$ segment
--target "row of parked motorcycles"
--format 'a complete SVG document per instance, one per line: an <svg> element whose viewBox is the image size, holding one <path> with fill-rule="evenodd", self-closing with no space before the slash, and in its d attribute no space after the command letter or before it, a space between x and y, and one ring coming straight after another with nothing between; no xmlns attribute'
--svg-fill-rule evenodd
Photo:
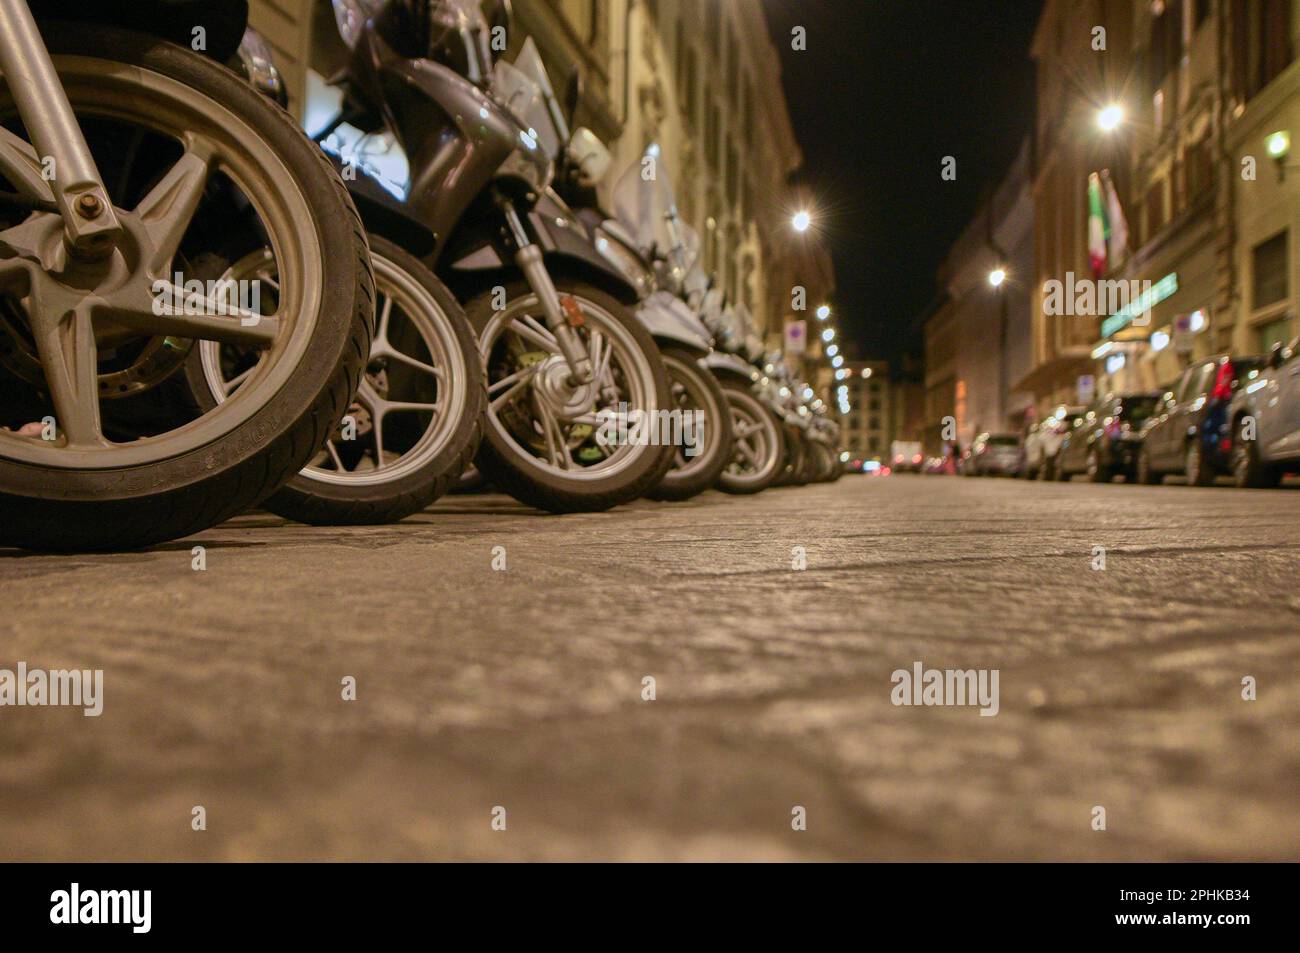
<svg viewBox="0 0 1300 953"><path fill-rule="evenodd" d="M66 0L0 0L0 178L0 544L53 551L138 547L196 532L256 505L314 525L396 522L477 476L525 503L556 513L599 511L642 497L680 501L714 487L733 494L839 477L838 429L821 401L764 347L749 315L704 273L698 235L681 220L657 145L619 178L606 212L595 188L609 172L610 152L591 131L569 125L581 90L575 81L560 100L531 39L511 63L497 49L512 24L508 0L333 0L345 67L331 78L340 102L338 117L309 138L284 110L284 87L264 44L247 28L246 0L151 0L91 6ZM409 167L401 188L366 163L364 149L338 147L347 132L394 141Z"/></svg>

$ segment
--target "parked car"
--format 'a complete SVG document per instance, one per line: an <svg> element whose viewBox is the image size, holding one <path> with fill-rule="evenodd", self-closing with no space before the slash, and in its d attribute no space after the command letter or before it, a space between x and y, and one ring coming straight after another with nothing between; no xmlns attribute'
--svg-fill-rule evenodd
<svg viewBox="0 0 1300 953"><path fill-rule="evenodd" d="M1285 347L1277 344L1264 368L1247 373L1230 406L1230 463L1235 482L1240 487L1258 488L1276 486L1285 472L1300 472L1300 337Z"/></svg>
<svg viewBox="0 0 1300 953"><path fill-rule="evenodd" d="M1055 476L1055 463L1057 455L1066 436L1073 428L1074 422L1082 417L1087 408L1061 406L1055 413L1030 427L1024 439L1024 473L1027 478L1050 480Z"/></svg>
<svg viewBox="0 0 1300 953"><path fill-rule="evenodd" d="M1000 434L982 433L975 439L964 462L963 473L968 476L986 476L993 475L1016 476L1021 472L1022 462L1022 449L1020 436L1013 434Z"/></svg>
<svg viewBox="0 0 1300 953"><path fill-rule="evenodd" d="M1267 363L1265 358L1220 356L1193 363L1163 395L1143 438L1137 464L1136 480L1145 484L1159 484L1167 474L1183 474L1189 485L1210 486L1217 476L1229 472L1233 438L1229 407L1242 381L1263 370Z"/></svg>
<svg viewBox="0 0 1300 953"><path fill-rule="evenodd" d="M1110 394L1094 404L1073 420L1069 433L1065 435L1055 459L1055 472L1058 480L1067 481L1077 474L1085 474L1092 483L1108 483L1121 474L1131 481L1134 477L1145 426L1159 405L1161 397L1158 393Z"/></svg>

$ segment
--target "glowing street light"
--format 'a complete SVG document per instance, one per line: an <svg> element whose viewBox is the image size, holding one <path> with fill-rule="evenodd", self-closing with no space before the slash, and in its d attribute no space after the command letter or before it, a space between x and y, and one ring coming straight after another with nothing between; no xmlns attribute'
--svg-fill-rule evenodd
<svg viewBox="0 0 1300 953"><path fill-rule="evenodd" d="M826 350L826 354L831 357L835 357L838 353L838 346L832 343Z"/></svg>
<svg viewBox="0 0 1300 953"><path fill-rule="evenodd" d="M800 233L807 232L811 226L812 222L812 218L810 213L806 211L799 211L792 217L792 225L795 230Z"/></svg>
<svg viewBox="0 0 1300 953"><path fill-rule="evenodd" d="M831 308L827 305L822 305L817 309L816 314L818 320L823 321L827 320L831 314Z"/></svg>
<svg viewBox="0 0 1300 953"><path fill-rule="evenodd" d="M828 343L834 340L835 334L834 329L828 328L822 332L822 340Z"/></svg>
<svg viewBox="0 0 1300 953"><path fill-rule="evenodd" d="M998 267L989 273L988 280L991 286L995 288L999 287L1005 282L1007 275L1005 269Z"/></svg>
<svg viewBox="0 0 1300 953"><path fill-rule="evenodd" d="M838 355L833 358L832 363L832 367L838 368L843 365L844 361L843 357Z"/></svg>
<svg viewBox="0 0 1300 953"><path fill-rule="evenodd" d="M1271 134L1267 137L1265 142L1268 155L1275 160L1283 160L1289 153L1291 144L1289 132L1285 131L1279 131Z"/></svg>
<svg viewBox="0 0 1300 953"><path fill-rule="evenodd" d="M1097 118L1098 127L1107 134L1114 131L1123 123L1125 116L1124 108L1117 104L1110 104L1098 111Z"/></svg>

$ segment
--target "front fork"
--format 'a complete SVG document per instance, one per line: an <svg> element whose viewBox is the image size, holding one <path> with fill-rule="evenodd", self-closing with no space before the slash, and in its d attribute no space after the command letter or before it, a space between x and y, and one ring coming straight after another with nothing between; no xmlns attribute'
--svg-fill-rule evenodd
<svg viewBox="0 0 1300 953"><path fill-rule="evenodd" d="M53 160L52 191L64 225L64 238L68 248L84 257L101 257L111 251L121 230L93 158L26 0L0 0L0 66L40 161Z"/></svg>
<svg viewBox="0 0 1300 953"><path fill-rule="evenodd" d="M541 249L528 233L513 203L505 196L498 196L497 200L509 227L517 248L515 261L541 305L547 327L555 337L571 373L573 384L580 385L592 382L595 372L590 357L575 327L581 323L581 312L570 316L546 267Z"/></svg>

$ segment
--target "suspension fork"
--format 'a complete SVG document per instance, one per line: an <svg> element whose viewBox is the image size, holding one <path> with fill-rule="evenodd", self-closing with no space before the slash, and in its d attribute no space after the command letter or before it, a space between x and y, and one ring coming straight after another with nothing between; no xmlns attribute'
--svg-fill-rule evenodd
<svg viewBox="0 0 1300 953"><path fill-rule="evenodd" d="M93 158L26 0L0 0L0 66L40 161L53 160L54 180L50 183L64 226L64 239L69 249L84 257L100 257L110 253L121 230Z"/></svg>
<svg viewBox="0 0 1300 953"><path fill-rule="evenodd" d="M593 380L595 372L590 357L576 331L576 325L581 322L580 313L575 323L571 321L557 289L545 265L541 249L528 233L519 214L510 199L498 193L496 200L504 215L517 248L515 261L542 307L547 327L554 335L571 373L572 384L587 384Z"/></svg>

